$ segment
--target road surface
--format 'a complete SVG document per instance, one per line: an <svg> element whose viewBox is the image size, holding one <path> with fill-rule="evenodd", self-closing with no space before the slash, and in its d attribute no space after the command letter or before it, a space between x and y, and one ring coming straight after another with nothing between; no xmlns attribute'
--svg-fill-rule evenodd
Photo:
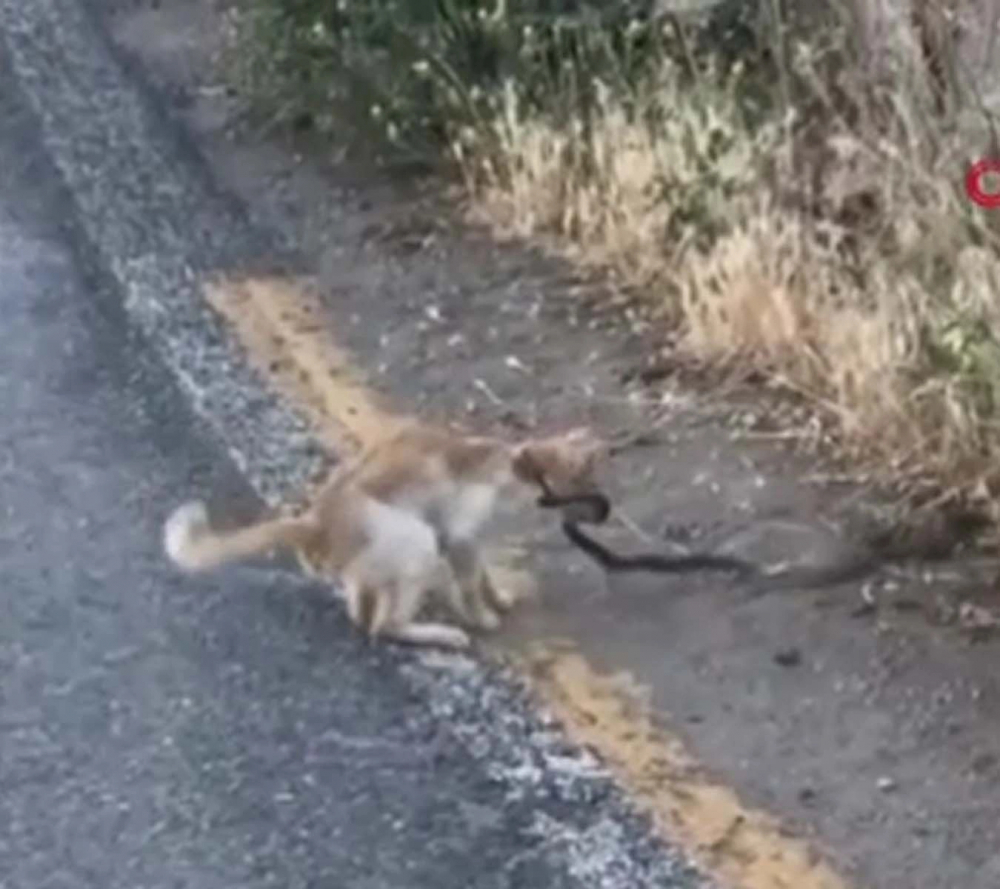
<svg viewBox="0 0 1000 889"><path fill-rule="evenodd" d="M179 575L161 555L159 533L164 514L185 497L204 494L249 514L257 504L239 474L190 409L171 377L127 324L118 293L91 263L73 209L7 70L0 70L0 570L0 883L3 889L182 887L329 887L469 889L473 887L690 886L695 881L627 814L607 779L586 774L579 756L561 771L539 754L528 777L516 778L508 761L543 749L530 740L532 719L501 688L477 677L480 697L497 697L496 707L442 691L407 652L361 642L326 593L267 563L195 578ZM491 738L508 738L521 725L525 738L494 750Z"/></svg>

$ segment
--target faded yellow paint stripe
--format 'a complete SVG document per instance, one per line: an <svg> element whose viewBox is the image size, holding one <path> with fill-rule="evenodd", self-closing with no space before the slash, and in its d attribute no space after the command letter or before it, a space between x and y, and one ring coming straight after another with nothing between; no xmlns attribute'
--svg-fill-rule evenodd
<svg viewBox="0 0 1000 889"><path fill-rule="evenodd" d="M389 409L360 378L345 351L338 346L323 322L323 314L310 279L293 280L271 277L217 280L206 285L205 296L210 305L227 320L248 352L250 359L278 391L302 408L314 424L324 443L337 450L361 448L382 437L401 421L400 413Z"/></svg>
<svg viewBox="0 0 1000 889"><path fill-rule="evenodd" d="M579 654L563 646L543 645L521 666L544 702L553 709L576 740L595 750L668 841L679 845L712 876L735 889L847 889L847 885L808 843L786 836L777 820L743 805L733 790L710 778L674 735L655 727L636 697L594 672ZM409 418L393 410L365 385L349 354L338 345L323 316L309 281L258 278L215 282L206 288L207 301L230 323L254 363L283 395L293 400L310 417L323 441L335 449L366 447Z"/></svg>
<svg viewBox="0 0 1000 889"><path fill-rule="evenodd" d="M784 834L779 823L763 813L745 808L733 790L709 777L676 737L654 726L649 713L619 680L599 677L579 654L551 645L540 645L525 665L535 685L577 742L598 751L631 795L652 817L661 834L684 847L706 870L722 882L741 889L846 889L847 884L817 853L812 845Z"/></svg>

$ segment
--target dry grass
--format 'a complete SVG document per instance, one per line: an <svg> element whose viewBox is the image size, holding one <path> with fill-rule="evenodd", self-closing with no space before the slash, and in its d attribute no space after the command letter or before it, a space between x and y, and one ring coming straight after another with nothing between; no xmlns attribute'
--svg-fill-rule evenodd
<svg viewBox="0 0 1000 889"><path fill-rule="evenodd" d="M561 125L539 115L522 115L514 88L506 91L487 157L475 153L478 134L471 132L456 152L469 174L470 187L493 222L516 235L556 234L579 261L621 269L631 283L648 288L674 276L685 250L695 243L710 241L730 224L732 198L749 193L757 183L758 160L778 144L773 127L751 133L740 123L734 92L714 87L701 90L683 87L676 65L665 59L656 81L646 85L641 106L630 109L600 82L587 138L580 120Z"/></svg>
<svg viewBox="0 0 1000 889"><path fill-rule="evenodd" d="M888 478L933 481L943 493L1000 503L1000 324L1000 212L976 209L961 191L967 163L988 153L990 121L982 100L986 76L1000 68L996 31L1000 0L861 0L833 5L801 0L723 0L714 7L723 18L688 32L641 12L651 4L578 0L507 3L399 1L241 0L231 77L274 119L340 132L352 123L369 154L379 133L394 151L435 157L449 145L481 212L506 232L545 240L580 262L609 268L642 293L691 358L710 364L763 372L810 401L843 451ZM977 15L965 31L983 36L973 64L959 52L951 26L971 9Z"/></svg>
<svg viewBox="0 0 1000 889"><path fill-rule="evenodd" d="M801 46L791 75L813 105L813 125L788 115L750 131L742 124L735 92L716 77L705 77L693 88L669 62L629 102L603 88L587 136L581 123L558 124L538 114L522 113L511 89L497 118L489 155L477 154L474 133L457 150L480 208L500 227L526 237L544 234L579 261L610 267L648 293L680 331L683 348L702 362L753 367L810 398L847 453L882 470L883 479L932 479L940 492L996 506L1000 492L1000 219L970 204L961 188L964 169L986 146L955 115L931 109L938 96L910 42L901 45L889 90L877 91L860 70L839 79L840 99L830 99L816 53Z"/></svg>

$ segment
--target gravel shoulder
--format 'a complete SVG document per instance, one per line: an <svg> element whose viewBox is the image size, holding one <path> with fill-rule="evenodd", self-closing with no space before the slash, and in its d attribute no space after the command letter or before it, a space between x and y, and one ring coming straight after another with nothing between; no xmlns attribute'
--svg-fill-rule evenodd
<svg viewBox="0 0 1000 889"><path fill-rule="evenodd" d="M1000 810L995 640L987 629L969 634L960 613L989 615L998 604L980 565L962 562L900 570L863 591L861 582L821 591L787 591L749 600L736 586L708 577L611 581L568 550L544 516L512 515L502 528L511 540L531 547L541 593L522 607L493 649L524 664L579 734L619 768L636 796L697 837L704 859L724 859L729 852L765 862L772 851L758 835L747 841L722 805L711 841L696 834L707 818L705 809L688 810L668 785L684 786L683 768L646 755L627 727L641 724L680 740L700 762L699 772L780 820L780 832L804 838L859 884L884 889L995 887L1000 879ZM155 7L137 3L114 8L108 21L122 56L150 85L169 118L207 168L210 188L237 201L260 226L282 234L292 270L313 280L323 328L364 368L364 384L389 401L430 416L461 417L484 427L508 430L587 419L606 432L643 433L614 458L609 487L616 501L647 538L617 529L613 538L623 547L667 546L679 528L723 536L754 522L756 551L827 559L849 545L837 522L861 493L850 484L811 484L829 471L745 422L753 406L705 399L649 371L649 338L607 299L607 286L520 244L499 244L484 232L462 224L431 184L392 182L373 173L323 164L302 147L234 131L231 103L209 73L214 16L208 4L179 3ZM274 467L273 499L282 499L312 471L305 456L280 484L284 465L275 446L256 461ZM230 244L241 238L241 213L202 224L207 236ZM625 714L601 709L610 683L642 706ZM753 886L782 885L763 863L755 873ZM247 410L222 392L206 405L231 403L235 425ZM305 429L305 421L284 418L274 428Z"/></svg>
<svg viewBox="0 0 1000 889"><path fill-rule="evenodd" d="M163 518L183 499L208 494L234 518L257 515L276 484L309 468L308 427L264 390L223 330L204 327L193 298L203 269L245 262L268 245L232 206L187 185L191 160L149 134L148 121L75 3L0 4L0 264L5 315L0 330L0 559L4 584L0 618L0 885L14 889L46 887L362 887L619 889L630 885L682 889L706 884L680 851L663 843L592 755L571 742L511 673L459 656L437 658L361 640L327 590L298 577L287 564L262 562L200 577L184 576L168 563L160 549ZM142 178L155 145L155 179ZM234 241L218 250L229 224ZM286 446L297 428L303 447ZM243 431L226 424L243 413Z"/></svg>

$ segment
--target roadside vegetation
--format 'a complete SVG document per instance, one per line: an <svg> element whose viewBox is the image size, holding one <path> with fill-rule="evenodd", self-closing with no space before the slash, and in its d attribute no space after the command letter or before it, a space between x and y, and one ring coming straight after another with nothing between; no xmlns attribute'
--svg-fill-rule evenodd
<svg viewBox="0 0 1000 889"><path fill-rule="evenodd" d="M761 378L809 403L822 431L860 465L904 486L914 504L975 501L1000 519L1000 211L977 208L963 192L969 162L998 151L988 93L996 110L1000 53L996 37L970 41L960 2L912 0L869 0L827 5L805 0L704 0L700 3L557 0L242 0L235 16L229 71L258 114L276 124L353 137L369 149L376 137L390 160L446 163L462 178L475 207L503 231L540 239L580 261L610 269L642 302L684 354L706 366ZM1000 2L971 25L995 36ZM675 12L681 6L703 8L698 14Z"/></svg>

